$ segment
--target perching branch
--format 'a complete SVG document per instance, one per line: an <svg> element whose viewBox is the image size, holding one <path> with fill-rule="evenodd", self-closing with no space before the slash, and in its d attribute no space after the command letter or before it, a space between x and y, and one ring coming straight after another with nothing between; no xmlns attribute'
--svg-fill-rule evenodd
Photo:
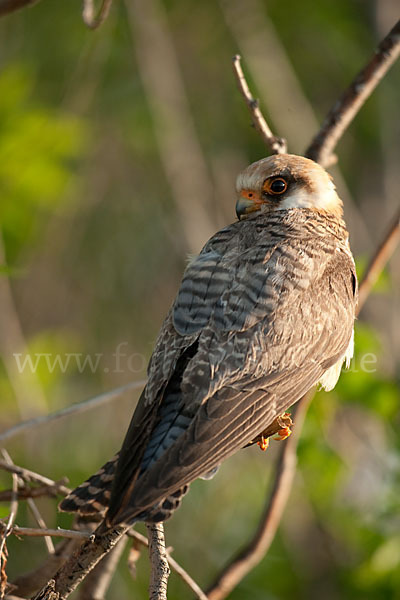
<svg viewBox="0 0 400 600"><path fill-rule="evenodd" d="M198 585L186 571L175 561L170 554L171 550L167 548L166 551L167 555L167 559L170 566L181 578L195 594L199 600L207 600L207 596ZM131 529L127 532L127 536L132 538L144 546L148 548L149 543L147 538L138 532L133 529Z"/></svg>
<svg viewBox="0 0 400 600"><path fill-rule="evenodd" d="M170 571L167 558L163 523L146 523L149 542L149 553L151 568L149 591L149 596L150 600L167 600L167 588Z"/></svg>
<svg viewBox="0 0 400 600"><path fill-rule="evenodd" d="M333 152L339 140L360 109L388 70L400 55L400 20L378 46L374 54L368 63L360 72L331 109L318 132L305 152L306 156L326 167L336 161Z"/></svg>
<svg viewBox="0 0 400 600"><path fill-rule="evenodd" d="M83 6L82 17L84 22L86 26L93 30L98 28L104 23L108 16L112 5L112 0L102 0L101 6L97 15L95 13L94 0L83 0Z"/></svg>
<svg viewBox="0 0 400 600"><path fill-rule="evenodd" d="M251 115L252 121L255 128L260 134L267 146L269 146L274 154L287 153L287 144L285 139L274 136L265 119L259 107L258 101L252 96L240 63L241 59L240 55L235 55L233 58L233 69L239 90L245 100Z"/></svg>

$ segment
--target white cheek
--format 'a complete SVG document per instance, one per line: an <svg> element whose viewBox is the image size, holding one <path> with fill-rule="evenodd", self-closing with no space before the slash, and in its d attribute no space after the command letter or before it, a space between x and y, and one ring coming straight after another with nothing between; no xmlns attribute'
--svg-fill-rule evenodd
<svg viewBox="0 0 400 600"><path fill-rule="evenodd" d="M314 204L312 200L312 197L303 190L299 190L294 193L287 196L280 202L279 208L283 209L300 208L304 208L313 206Z"/></svg>
<svg viewBox="0 0 400 600"><path fill-rule="evenodd" d="M303 189L299 189L285 197L280 204L280 209L303 208L317 208L327 210L334 210L342 205L338 197L333 184L328 186L317 186L316 190L310 193Z"/></svg>

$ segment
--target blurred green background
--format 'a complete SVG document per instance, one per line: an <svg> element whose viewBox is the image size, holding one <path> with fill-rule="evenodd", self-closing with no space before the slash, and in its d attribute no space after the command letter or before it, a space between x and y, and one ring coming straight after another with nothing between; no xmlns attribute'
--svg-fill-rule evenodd
<svg viewBox="0 0 400 600"><path fill-rule="evenodd" d="M108 20L98 31L89 31L81 21L81 1L44 1L0 19L0 370L1 426L3 430L21 420L58 409L143 377L159 327L178 287L188 253L197 252L212 233L235 218L235 177L244 166L268 153L253 128L231 73L231 56L240 51L249 82L275 132L288 138L290 151L302 153L329 107L371 54L374 47L398 19L398 1L336 0L332 2L261 0L135 0L115 1ZM400 598L400 438L399 434L400 324L400 252L396 253L358 319L355 360L332 393L319 393L311 406L299 448L299 464L292 494L276 538L268 554L230 596L233 600ZM340 168L331 169L346 207L345 211L360 274L398 204L400 184L400 65L396 64L361 111L337 148ZM167 544L174 546L174 556L204 588L235 550L249 539L263 506L277 448L274 442L266 454L253 447L228 460L212 482L196 481L181 508L166 526ZM117 450L140 391L127 393L100 409L19 435L6 446L15 462L56 479L68 475L72 487L84 479ZM43 540L11 538L8 571L10 579L41 564L47 554ZM136 581L130 576L124 555L107 597L111 598L147 597L148 567L145 552L138 564ZM48 526L70 526L70 515L58 515L54 500L37 502ZM193 597L174 573L169 582L170 598ZM21 501L16 523L35 526ZM10 476L0 472L2 488L10 487ZM34 367L19 368L29 355ZM8 514L9 505L0 506L2 518Z"/></svg>

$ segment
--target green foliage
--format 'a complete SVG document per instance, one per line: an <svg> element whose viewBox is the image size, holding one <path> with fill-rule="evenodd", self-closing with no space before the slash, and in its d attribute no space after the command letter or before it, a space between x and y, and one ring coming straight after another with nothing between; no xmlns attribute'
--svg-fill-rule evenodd
<svg viewBox="0 0 400 600"><path fill-rule="evenodd" d="M67 187L72 195L77 192L74 188L77 183L76 167L78 158L82 157L86 139L84 123L78 117L41 106L31 100L34 76L29 67L22 64L15 64L2 71L0 78L0 186L1 194L0 219L6 243L7 255L12 264L21 251L38 239L50 215L60 209L67 200L66 195Z"/></svg>

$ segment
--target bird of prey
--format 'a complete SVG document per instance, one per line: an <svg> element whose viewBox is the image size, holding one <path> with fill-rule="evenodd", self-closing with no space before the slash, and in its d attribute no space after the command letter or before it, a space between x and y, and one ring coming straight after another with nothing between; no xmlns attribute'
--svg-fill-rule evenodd
<svg viewBox="0 0 400 600"><path fill-rule="evenodd" d="M335 386L343 363L353 356L353 333L357 292L356 271L342 214L342 204L331 178L323 168L311 160L296 155L280 154L259 160L245 169L237 178L237 221L216 233L186 268L177 296L162 326L148 368L148 382L141 395L120 452L61 502L60 510L84 514L103 513L105 527L142 521L157 522L166 520L179 505L191 482L199 477L208 478L214 474L221 462L241 448L257 440L264 448L272 424L278 422L282 438L288 432L288 417L282 414L317 383L329 391Z"/></svg>

